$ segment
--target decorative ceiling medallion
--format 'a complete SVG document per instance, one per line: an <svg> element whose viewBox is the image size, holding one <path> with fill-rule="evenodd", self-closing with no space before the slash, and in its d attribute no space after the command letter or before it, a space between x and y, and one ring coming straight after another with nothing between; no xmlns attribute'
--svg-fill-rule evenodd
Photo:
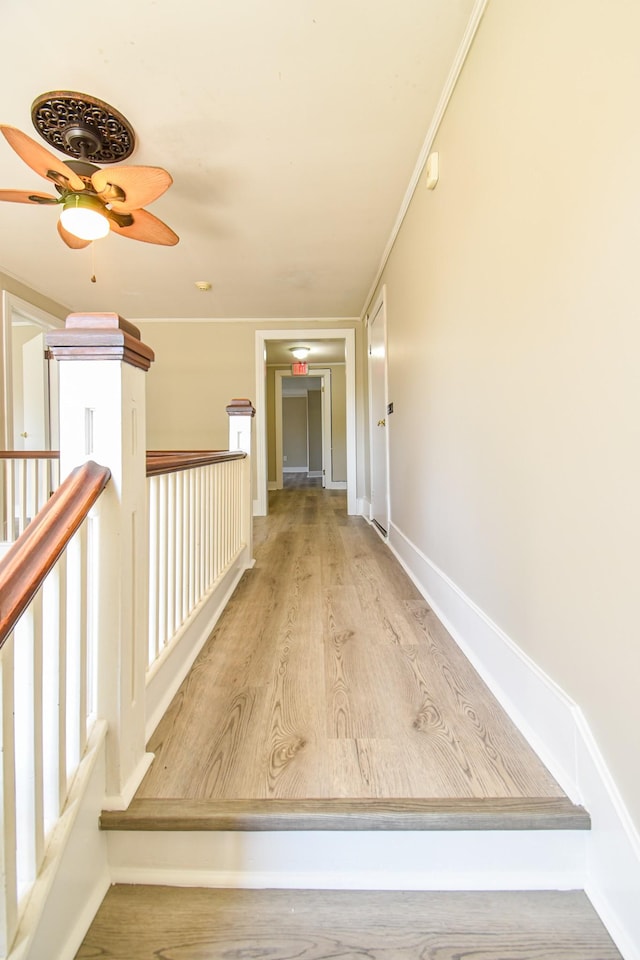
<svg viewBox="0 0 640 960"><path fill-rule="evenodd" d="M125 117L108 104L94 97L69 91L59 91L42 94L32 103L31 114L34 127L43 139L53 147L73 158L103 164L120 162L130 156L135 146L135 137L130 123Z"/></svg>

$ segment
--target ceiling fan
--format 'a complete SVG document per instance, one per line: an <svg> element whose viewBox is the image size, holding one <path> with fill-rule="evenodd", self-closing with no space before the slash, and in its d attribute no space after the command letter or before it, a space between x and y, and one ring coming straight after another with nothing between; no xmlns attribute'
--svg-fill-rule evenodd
<svg viewBox="0 0 640 960"><path fill-rule="evenodd" d="M161 167L117 165L110 170L102 169L98 164L120 163L134 151L135 139L131 125L118 111L102 101L77 93L62 91L42 95L32 103L31 114L35 128L45 141L73 159L62 160L15 127L0 124L0 131L13 149L30 168L53 184L58 194L14 190L0 190L0 201L60 206L61 211L57 227L59 235L69 248L80 249L111 232L136 240L168 246L178 244L179 238L173 230L143 207L160 197L173 182L171 175Z"/></svg>

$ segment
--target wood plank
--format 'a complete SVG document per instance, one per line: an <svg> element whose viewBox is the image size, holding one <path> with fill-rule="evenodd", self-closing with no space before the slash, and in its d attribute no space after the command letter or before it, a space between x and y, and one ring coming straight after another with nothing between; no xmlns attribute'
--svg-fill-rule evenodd
<svg viewBox="0 0 640 960"><path fill-rule="evenodd" d="M481 958L487 960L623 960L583 892L549 892L467 893L271 890L218 890L120 885L110 888L75 960L152 960L159 957L175 960L209 960L237 957L267 957L271 960L317 960L329 957L398 960Z"/></svg>
<svg viewBox="0 0 640 960"><path fill-rule="evenodd" d="M134 800L126 811L104 811L101 818L101 829L110 830L356 830L589 830L590 819L584 808L564 798L495 798L479 801L475 799L423 800L392 799L359 801L346 799L325 801L252 800L248 801Z"/></svg>
<svg viewBox="0 0 640 960"><path fill-rule="evenodd" d="M545 769L376 533L362 518L346 516L346 494L313 485L273 493L268 517L255 519L255 567L245 575L147 748L157 756L136 797L223 800L243 799L490 798L562 796L562 790Z"/></svg>

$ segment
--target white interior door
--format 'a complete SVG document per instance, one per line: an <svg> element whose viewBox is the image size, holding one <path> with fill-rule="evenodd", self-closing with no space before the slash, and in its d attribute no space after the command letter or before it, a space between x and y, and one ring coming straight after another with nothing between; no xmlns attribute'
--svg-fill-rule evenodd
<svg viewBox="0 0 640 960"><path fill-rule="evenodd" d="M389 526L388 441L388 427L387 404L388 400L387 381L386 324L384 300L381 300L369 324L369 388L370 396L371 504L370 518L386 536Z"/></svg>
<svg viewBox="0 0 640 960"><path fill-rule="evenodd" d="M45 450L49 448L49 399L48 362L45 358L44 333L39 333L22 345L22 430L18 432L22 443L21 448L27 450Z"/></svg>

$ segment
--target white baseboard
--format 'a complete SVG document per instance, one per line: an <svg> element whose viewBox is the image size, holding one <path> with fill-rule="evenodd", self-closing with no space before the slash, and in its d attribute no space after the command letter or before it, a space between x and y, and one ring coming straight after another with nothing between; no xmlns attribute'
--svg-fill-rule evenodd
<svg viewBox="0 0 640 960"><path fill-rule="evenodd" d="M106 723L100 722L95 726L88 743L87 750L76 775L64 813L53 830L42 869L35 883L14 944L6 960L42 960L46 957L73 960L111 881L106 837L98 830L98 820L102 807L106 769L105 750Z"/></svg>
<svg viewBox="0 0 640 960"><path fill-rule="evenodd" d="M307 474L307 467L283 467L283 473L300 473Z"/></svg>
<svg viewBox="0 0 640 960"><path fill-rule="evenodd" d="M363 517L367 520L370 520L371 506L370 501L366 498L359 498L357 501L357 514Z"/></svg>
<svg viewBox="0 0 640 960"><path fill-rule="evenodd" d="M578 831L474 831L360 831L156 832L109 831L108 842L114 882L191 886L260 888L465 890L576 889L584 872L586 831Z"/></svg>
<svg viewBox="0 0 640 960"><path fill-rule="evenodd" d="M389 533L390 548L438 617L555 778L574 801L583 803L591 815L592 829L587 836L587 861L582 884L626 960L640 960L640 839L580 708L494 623L392 522Z"/></svg>
<svg viewBox="0 0 640 960"><path fill-rule="evenodd" d="M102 808L109 810L126 810L150 767L154 758L155 754L145 752L138 761L135 768L129 777L120 794L107 794L103 800Z"/></svg>
<svg viewBox="0 0 640 960"><path fill-rule="evenodd" d="M168 707L202 647L208 638L244 572L255 564L245 546L194 610L156 661L150 668L147 675L146 698L147 713L145 735L148 740Z"/></svg>

